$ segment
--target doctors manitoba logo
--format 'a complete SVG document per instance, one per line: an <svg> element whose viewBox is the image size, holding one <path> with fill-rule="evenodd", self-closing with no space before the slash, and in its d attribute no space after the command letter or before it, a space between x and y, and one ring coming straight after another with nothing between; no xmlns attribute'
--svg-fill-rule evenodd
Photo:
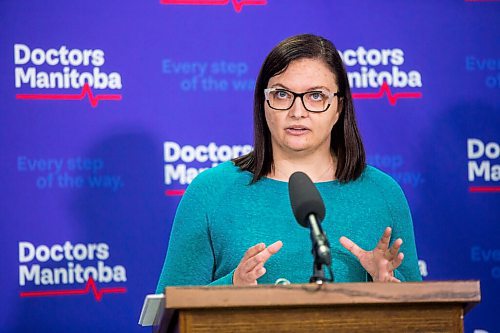
<svg viewBox="0 0 500 333"><path fill-rule="evenodd" d="M37 245L23 240L19 245L19 285L24 290L20 293L20 297L40 297L82 295L92 293L97 301L101 301L104 294L123 293L127 291L124 287L115 287L117 283L123 283L127 281L126 270L123 265L111 265L106 262L110 257L110 246L105 243L81 243L73 244L68 240L64 244L44 245ZM101 285L113 284L111 288Z"/></svg>
<svg viewBox="0 0 500 333"><path fill-rule="evenodd" d="M71 49L64 45L57 48L42 49L19 43L14 45L14 65L15 87L20 92L16 95L16 99L25 100L67 100L78 101L87 98L92 107L96 107L102 101L118 101L122 99L122 94L97 93L101 90L122 90L122 76L117 72L107 72L103 70L106 63L105 52L101 49Z"/></svg>
<svg viewBox="0 0 500 333"><path fill-rule="evenodd" d="M475 138L468 138L467 143L468 171L469 192L484 192L489 193L496 192L500 192L500 166L499 162L500 152L500 144L497 142L490 142Z"/></svg>
<svg viewBox="0 0 500 333"><path fill-rule="evenodd" d="M166 141L164 144L164 182L168 187L164 194L168 196L179 196L184 194L186 186L200 173L209 168L217 166L218 164L246 154L252 151L253 147L247 144L237 145L218 144L211 142L207 144L189 145L182 145L173 141Z"/></svg>
<svg viewBox="0 0 500 333"><path fill-rule="evenodd" d="M354 99L378 99L387 98L388 102L394 106L401 99L417 99L422 98L422 76L420 72L405 65L406 55L403 49L399 48L386 48L382 49L368 48L360 46L355 49L347 49L338 52L347 68L349 84L353 90L352 95Z"/></svg>

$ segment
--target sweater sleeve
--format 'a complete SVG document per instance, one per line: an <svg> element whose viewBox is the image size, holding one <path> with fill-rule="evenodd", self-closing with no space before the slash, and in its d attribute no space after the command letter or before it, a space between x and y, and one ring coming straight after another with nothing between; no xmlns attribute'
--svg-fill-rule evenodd
<svg viewBox="0 0 500 333"><path fill-rule="evenodd" d="M392 230L391 243L400 237L403 241L400 251L405 255L402 263L395 271L395 277L399 279L403 282L416 281L420 281L422 280L418 264L418 259L415 241L413 225L412 219L408 203L404 194L400 186L391 178L392 185L386 194L386 198L392 217L393 223Z"/></svg>
<svg viewBox="0 0 500 333"><path fill-rule="evenodd" d="M208 221L208 213L209 201L214 196L208 175L203 175L206 171L196 177L188 187L179 204L173 223L166 257L156 290L157 293L163 293L165 286L198 285L217 285L232 284L232 272L214 281L215 259Z"/></svg>

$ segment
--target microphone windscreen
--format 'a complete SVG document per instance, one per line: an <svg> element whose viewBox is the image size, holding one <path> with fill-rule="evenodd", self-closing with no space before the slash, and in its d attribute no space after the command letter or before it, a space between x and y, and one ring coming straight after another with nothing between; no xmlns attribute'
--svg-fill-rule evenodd
<svg viewBox="0 0 500 333"><path fill-rule="evenodd" d="M309 227L308 218L309 214L314 214L318 222L320 222L324 219L325 213L325 207L323 201L319 192L314 184L311 180L305 173L298 171L291 175L288 186L291 205L294 215L298 223L304 227Z"/></svg>

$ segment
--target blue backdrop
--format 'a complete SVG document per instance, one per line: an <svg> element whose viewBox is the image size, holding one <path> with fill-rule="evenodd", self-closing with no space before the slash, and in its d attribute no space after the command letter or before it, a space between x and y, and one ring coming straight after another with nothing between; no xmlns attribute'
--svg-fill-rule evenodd
<svg viewBox="0 0 500 333"><path fill-rule="evenodd" d="M500 286L500 109L500 1L447 0L443 1L356 1L214 0L210 1L158 0L153 1L52 1L48 2L0 1L0 103L1 183L0 206L1 284L0 327L1 332L43 332L144 331L137 323L144 295L153 292L162 266L173 216L184 189L199 171L251 150L253 88L261 63L269 51L282 39L298 33L317 33L332 40L342 54L349 73L358 119L370 163L391 174L402 186L412 208L421 272L425 280L481 279L482 301L466 318L466 332L500 332L498 317Z"/></svg>

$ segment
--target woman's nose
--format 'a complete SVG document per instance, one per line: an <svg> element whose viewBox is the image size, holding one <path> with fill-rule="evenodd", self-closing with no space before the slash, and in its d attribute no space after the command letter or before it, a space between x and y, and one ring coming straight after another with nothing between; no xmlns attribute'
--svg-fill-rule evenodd
<svg viewBox="0 0 500 333"><path fill-rule="evenodd" d="M294 102L292 106L289 111L289 116L293 118L303 118L308 116L308 111L305 109L303 104L301 98L297 97Z"/></svg>

